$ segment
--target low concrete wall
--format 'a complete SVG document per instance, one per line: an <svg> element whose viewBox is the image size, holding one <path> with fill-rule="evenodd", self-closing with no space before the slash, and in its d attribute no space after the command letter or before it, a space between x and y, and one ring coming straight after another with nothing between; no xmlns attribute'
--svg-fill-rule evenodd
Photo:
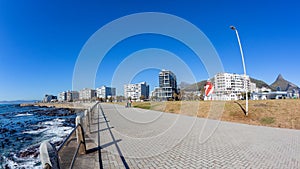
<svg viewBox="0 0 300 169"><path fill-rule="evenodd" d="M77 102L79 103L75 102L77 103L70 102L66 102L68 103L26 103L20 104L21 107L32 106L49 107L62 108L79 109L88 109L88 108L93 106L93 105L97 103L95 102L89 102L83 103Z"/></svg>

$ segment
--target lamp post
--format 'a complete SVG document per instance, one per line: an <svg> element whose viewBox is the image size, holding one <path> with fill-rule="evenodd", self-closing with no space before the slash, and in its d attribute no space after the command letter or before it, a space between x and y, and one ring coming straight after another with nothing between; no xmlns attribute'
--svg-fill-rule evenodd
<svg viewBox="0 0 300 169"><path fill-rule="evenodd" d="M248 116L248 89L247 89L248 87L246 77L246 69L244 60L244 56L243 52L242 47L239 36L238 31L234 26L230 26L231 29L235 31L239 45L240 51L242 58L243 67L244 71L244 87L246 94L246 116Z"/></svg>

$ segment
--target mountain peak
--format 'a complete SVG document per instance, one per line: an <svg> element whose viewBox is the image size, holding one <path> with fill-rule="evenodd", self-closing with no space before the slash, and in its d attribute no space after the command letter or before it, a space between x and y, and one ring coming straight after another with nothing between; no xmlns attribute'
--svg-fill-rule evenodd
<svg viewBox="0 0 300 169"><path fill-rule="evenodd" d="M281 80L285 80L281 74L279 74L276 80L276 81Z"/></svg>
<svg viewBox="0 0 300 169"><path fill-rule="evenodd" d="M284 79L282 75L280 74L279 74L276 80L271 85L272 87L278 90L285 91L289 91L293 89L298 89L299 87L288 81Z"/></svg>

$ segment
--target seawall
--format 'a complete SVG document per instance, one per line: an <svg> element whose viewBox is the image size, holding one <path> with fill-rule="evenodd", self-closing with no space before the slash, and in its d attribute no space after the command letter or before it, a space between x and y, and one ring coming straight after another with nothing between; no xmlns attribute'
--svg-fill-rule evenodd
<svg viewBox="0 0 300 169"><path fill-rule="evenodd" d="M69 102L65 103L24 103L19 105L22 107L31 106L48 107L62 108L79 109L87 109L96 103L94 102L90 102L80 103L82 102L76 103Z"/></svg>

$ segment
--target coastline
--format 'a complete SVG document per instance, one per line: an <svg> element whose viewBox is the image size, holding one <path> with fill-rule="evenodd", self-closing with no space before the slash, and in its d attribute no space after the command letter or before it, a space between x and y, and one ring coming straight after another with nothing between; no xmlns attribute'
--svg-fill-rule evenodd
<svg viewBox="0 0 300 169"><path fill-rule="evenodd" d="M1 145L3 150L0 154L0 168L40 168L39 149L40 143L44 140L50 140L54 145L59 146L67 135L72 131L75 125L75 118L78 113L82 113L85 108L86 104L81 105L63 104L31 104L27 103L25 104L4 104L0 106L0 140L3 144Z"/></svg>
<svg viewBox="0 0 300 169"><path fill-rule="evenodd" d="M41 107L47 107L51 108L52 107L57 108L61 108L78 109L87 109L93 105L95 103L91 102L87 102L83 103L79 102L64 102L60 103L57 102L53 103L24 103L20 104L20 107L26 107L30 106Z"/></svg>

